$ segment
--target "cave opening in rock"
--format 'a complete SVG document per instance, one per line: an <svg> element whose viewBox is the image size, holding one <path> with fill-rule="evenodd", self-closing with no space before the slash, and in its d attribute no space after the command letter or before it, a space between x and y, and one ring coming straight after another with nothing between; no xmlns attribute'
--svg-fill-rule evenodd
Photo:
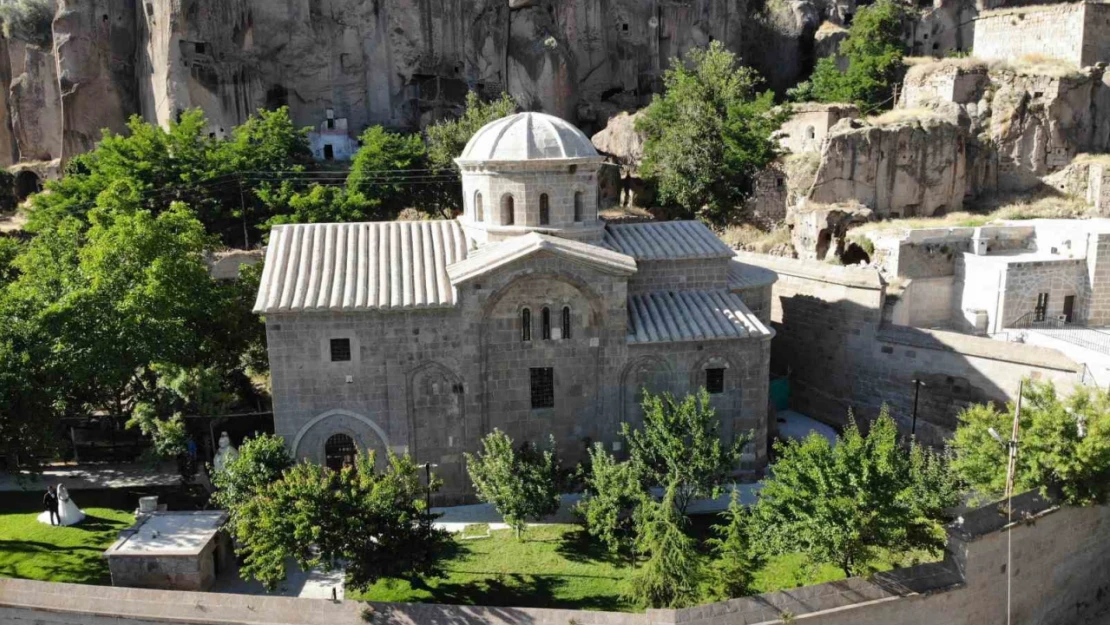
<svg viewBox="0 0 1110 625"><path fill-rule="evenodd" d="M849 242L840 259L843 265L869 264L871 259L868 253L858 244L854 242Z"/></svg>
<svg viewBox="0 0 1110 625"><path fill-rule="evenodd" d="M21 202L34 193L41 191L41 182L39 176L33 171L26 170L19 173L15 179L15 190L17 198Z"/></svg>

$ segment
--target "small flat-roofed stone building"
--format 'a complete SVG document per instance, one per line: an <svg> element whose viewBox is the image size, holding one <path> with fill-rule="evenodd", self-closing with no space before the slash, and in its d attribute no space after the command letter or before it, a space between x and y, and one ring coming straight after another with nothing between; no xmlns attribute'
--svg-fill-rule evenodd
<svg viewBox="0 0 1110 625"><path fill-rule="evenodd" d="M552 435L565 461L578 462L593 441L620 453L620 423L638 423L643 389L681 394L706 386L727 439L755 430L757 440L746 451L743 469L765 465L770 342L767 315L773 273L749 270L734 259L734 252L699 221L606 225L597 215L597 173L603 161L582 132L557 117L523 112L494 122L477 132L457 162L462 172L465 210L455 221L283 225L272 230L255 311L265 315L277 430L297 456L340 467L359 448L410 452L419 463L432 462L445 482L444 500L458 500L469 492L462 452L478 450L481 437L497 427L518 441L544 442Z"/></svg>
<svg viewBox="0 0 1110 625"><path fill-rule="evenodd" d="M791 116L781 127L778 134L780 145L794 153L820 152L830 128L842 119L855 119L860 117L858 108L851 104L806 102L791 106Z"/></svg>
<svg viewBox="0 0 1110 625"><path fill-rule="evenodd" d="M132 527L121 532L119 539L103 553L108 562L113 585L117 586L192 591L205 591L212 586L221 570L226 570L232 563L231 541L220 529L226 518L225 512L187 512L157 512L144 516Z"/></svg>

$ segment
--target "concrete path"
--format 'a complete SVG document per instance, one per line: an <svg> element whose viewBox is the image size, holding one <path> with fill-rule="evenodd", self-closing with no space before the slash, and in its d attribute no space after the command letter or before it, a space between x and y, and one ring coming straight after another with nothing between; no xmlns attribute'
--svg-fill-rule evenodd
<svg viewBox="0 0 1110 625"><path fill-rule="evenodd" d="M812 432L816 432L835 444L837 440L837 431L830 426L820 422L805 415L791 410L778 411L776 416L778 432L781 438L796 440L802 440Z"/></svg>
<svg viewBox="0 0 1110 625"><path fill-rule="evenodd" d="M1058 338L1060 334L1067 332L1080 336L1087 335L1091 344L1096 345L1107 342L1107 334L1110 330L1105 328L1070 328L1066 330L1038 329L1006 329L1008 336L1023 336L1027 344L1056 349L1075 362L1087 365L1097 385L1105 390L1110 385L1110 355Z"/></svg>
<svg viewBox="0 0 1110 625"><path fill-rule="evenodd" d="M307 572L302 571L294 560L286 561L287 578L272 592L266 591L260 582L242 580L236 567L230 570L221 572L211 591L216 593L294 597L316 599L332 599L334 590L336 599L343 600L345 596L344 582L345 570L337 569L326 573L318 569Z"/></svg>
<svg viewBox="0 0 1110 625"><path fill-rule="evenodd" d="M148 465L139 463L125 464L60 465L47 468L39 473L22 472L19 476L7 474L0 474L0 492L35 490L43 490L48 485L62 484L70 491L78 490L175 486L180 484L180 477L175 464L171 462L162 464L153 468Z"/></svg>

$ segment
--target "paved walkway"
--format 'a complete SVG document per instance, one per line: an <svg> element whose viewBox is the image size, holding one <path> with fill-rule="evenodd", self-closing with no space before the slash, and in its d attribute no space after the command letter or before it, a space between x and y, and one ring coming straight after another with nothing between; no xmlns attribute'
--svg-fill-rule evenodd
<svg viewBox="0 0 1110 625"><path fill-rule="evenodd" d="M1062 336L1088 336L1086 343L1091 346L1099 345L1107 341L1107 334L1110 330L1103 328L1070 328L1066 330L1038 329L1007 329L1006 332L1011 336L1023 335L1027 344L1055 349L1074 361L1087 366L1098 386L1105 389L1110 385L1110 355L1060 338Z"/></svg>
<svg viewBox="0 0 1110 625"><path fill-rule="evenodd" d="M793 440L802 440L812 432L816 432L835 444L837 440L837 433L834 428L800 413L790 410L784 410L777 413L777 426L780 437Z"/></svg>
<svg viewBox="0 0 1110 625"><path fill-rule="evenodd" d="M345 572L342 568L326 572L316 569L306 573L291 559L286 562L287 578L272 592L266 591L260 582L244 580L240 578L237 566L230 570L221 572L211 591L217 593L292 597L315 599L333 599L333 589L338 600L343 600L345 596L344 580Z"/></svg>
<svg viewBox="0 0 1110 625"><path fill-rule="evenodd" d="M94 489L130 488L174 486L180 484L180 477L175 464L171 462L154 467L141 463L121 464L61 465L47 468L39 473L22 472L19 476L7 474L0 474L0 492L32 490L43 490L48 485L63 484L69 491Z"/></svg>

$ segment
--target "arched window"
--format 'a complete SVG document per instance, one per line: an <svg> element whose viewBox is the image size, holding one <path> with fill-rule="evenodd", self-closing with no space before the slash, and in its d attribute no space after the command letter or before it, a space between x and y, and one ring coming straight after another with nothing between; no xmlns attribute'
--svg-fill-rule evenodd
<svg viewBox="0 0 1110 625"><path fill-rule="evenodd" d="M550 222L550 217L549 200L548 195L545 193L540 195L539 202L539 217L540 225L548 225Z"/></svg>
<svg viewBox="0 0 1110 625"><path fill-rule="evenodd" d="M483 200L481 192L476 192L474 200L474 217L476 222L480 222L484 221L484 215Z"/></svg>
<svg viewBox="0 0 1110 625"><path fill-rule="evenodd" d="M502 198L502 221L501 225L513 225L515 216L514 199L511 194L505 194Z"/></svg>
<svg viewBox="0 0 1110 625"><path fill-rule="evenodd" d="M583 221L583 196L582 192L575 192L574 197L574 221L579 222Z"/></svg>
<svg viewBox="0 0 1110 625"><path fill-rule="evenodd" d="M543 340L551 340L551 320L550 309L546 307L542 308L541 321L541 335Z"/></svg>
<svg viewBox="0 0 1110 625"><path fill-rule="evenodd" d="M521 313L522 327L522 341L530 341L532 333L530 309L524 308Z"/></svg>
<svg viewBox="0 0 1110 625"><path fill-rule="evenodd" d="M570 319L570 308L565 306L562 310L562 338L567 339L571 338Z"/></svg>
<svg viewBox="0 0 1110 625"><path fill-rule="evenodd" d="M325 463L328 468L336 471L340 470L345 466L353 465L355 460L356 450L355 444L351 437L345 434L340 433L333 435L327 439L325 446Z"/></svg>

